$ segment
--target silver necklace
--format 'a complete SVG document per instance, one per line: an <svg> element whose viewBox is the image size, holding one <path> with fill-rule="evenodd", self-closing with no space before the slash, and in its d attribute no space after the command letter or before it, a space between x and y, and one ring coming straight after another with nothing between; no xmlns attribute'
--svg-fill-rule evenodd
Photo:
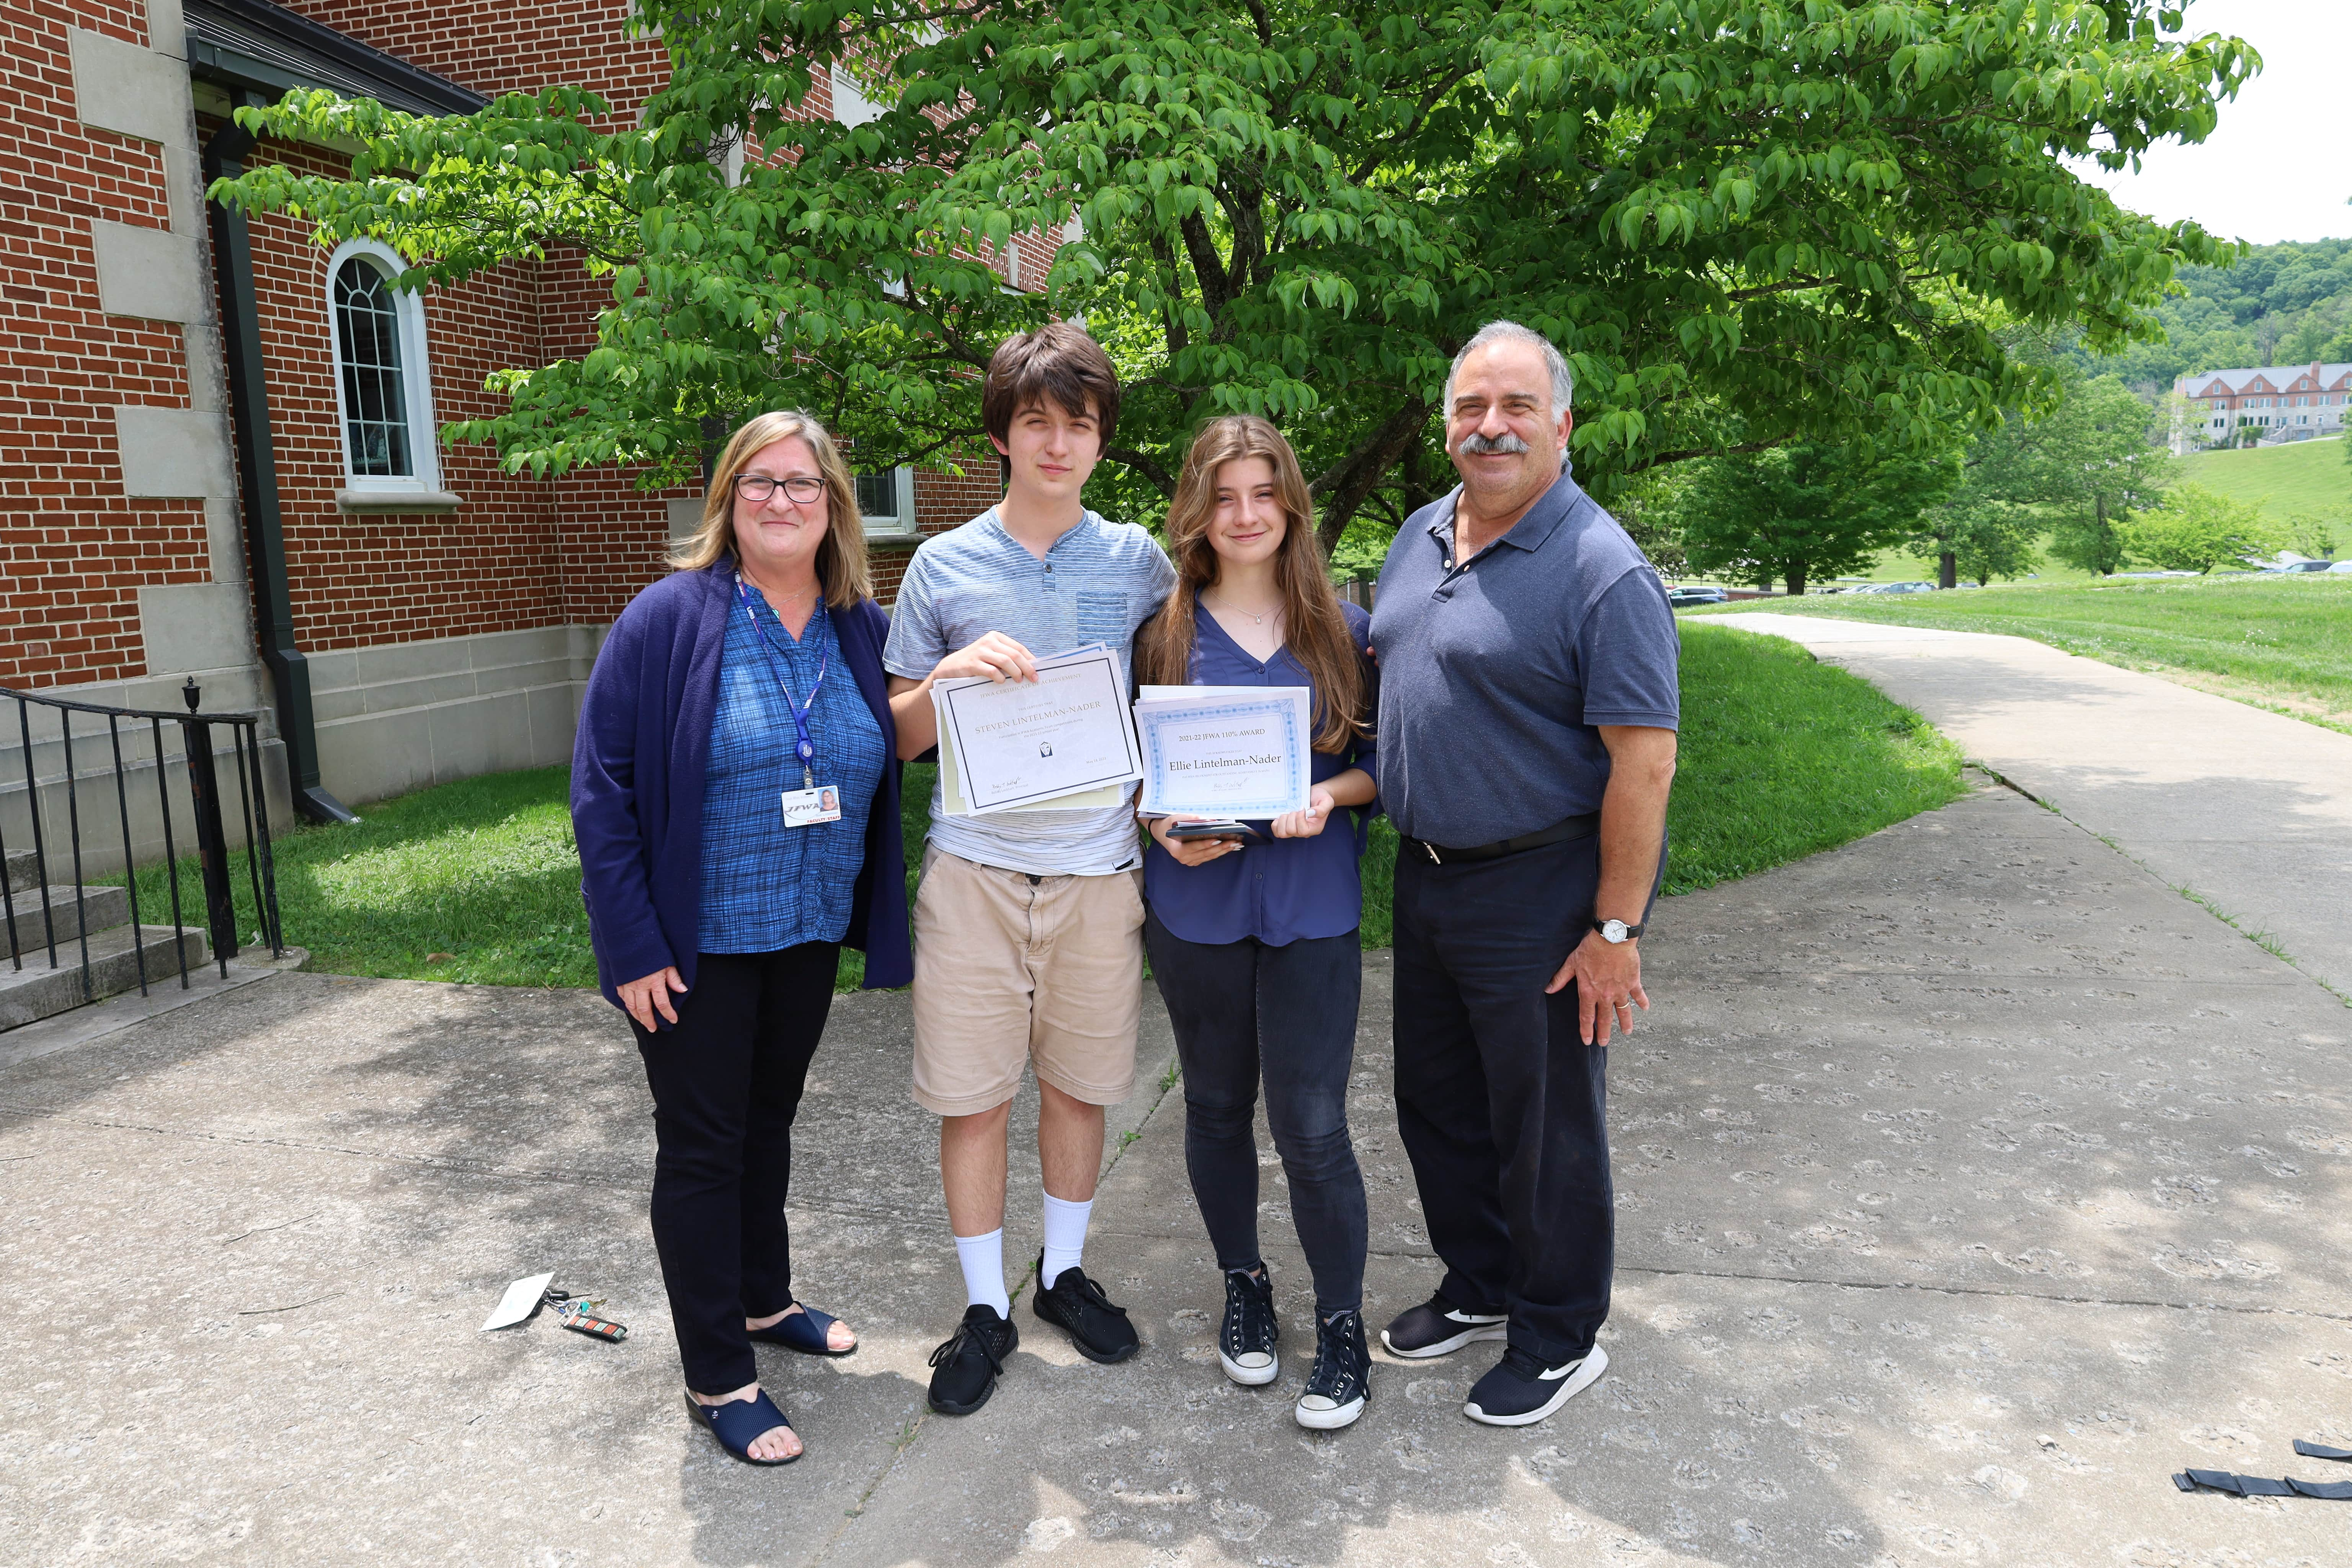
<svg viewBox="0 0 2352 1568"><path fill-rule="evenodd" d="M1251 619L1254 625L1262 626L1267 616L1278 613L1282 606L1279 603L1262 614L1254 614L1245 609L1220 599L1216 602Z"/></svg>

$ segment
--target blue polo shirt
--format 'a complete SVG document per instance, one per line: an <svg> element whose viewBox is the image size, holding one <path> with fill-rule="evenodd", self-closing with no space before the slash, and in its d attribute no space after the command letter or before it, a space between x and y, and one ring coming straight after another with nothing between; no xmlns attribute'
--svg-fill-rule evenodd
<svg viewBox="0 0 2352 1568"><path fill-rule="evenodd" d="M1679 727L1678 637L1664 588L1637 545L1566 473L1507 532L1465 563L1454 559L1454 525L1459 489L1413 514L1398 531L1381 574L1370 637L1381 669L1378 717L1381 802L1401 833L1443 846L1470 847L1539 830L1566 817L1599 810L1611 769L1600 725Z"/></svg>

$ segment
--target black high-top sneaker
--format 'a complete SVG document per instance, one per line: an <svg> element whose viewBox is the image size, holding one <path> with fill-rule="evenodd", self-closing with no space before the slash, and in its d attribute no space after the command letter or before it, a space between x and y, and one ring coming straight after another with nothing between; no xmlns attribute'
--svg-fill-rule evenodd
<svg viewBox="0 0 2352 1568"><path fill-rule="evenodd" d="M1368 1403L1371 1360L1360 1311L1349 1310L1318 1320L1318 1344L1316 1359L1294 1413L1299 1426L1312 1430L1338 1430L1356 1422Z"/></svg>
<svg viewBox="0 0 2352 1568"><path fill-rule="evenodd" d="M1255 1270L1233 1269L1225 1271L1226 1303L1218 1345L1219 1361L1227 1377L1239 1385L1255 1386L1276 1382L1281 1372L1276 1348L1279 1336L1269 1269L1261 1260Z"/></svg>

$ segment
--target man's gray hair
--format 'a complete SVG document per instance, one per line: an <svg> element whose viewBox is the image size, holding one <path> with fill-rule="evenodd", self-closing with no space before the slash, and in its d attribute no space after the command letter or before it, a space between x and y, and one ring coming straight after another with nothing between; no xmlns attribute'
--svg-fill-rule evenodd
<svg viewBox="0 0 2352 1568"><path fill-rule="evenodd" d="M1572 408L1573 381L1571 370L1561 353L1542 334L1509 320L1496 320L1480 328L1464 345L1452 363L1444 386L1443 408L1450 414L1454 384L1463 363L1473 352L1498 342L1518 342L1535 347L1541 355L1550 376L1553 412L1557 414Z"/></svg>

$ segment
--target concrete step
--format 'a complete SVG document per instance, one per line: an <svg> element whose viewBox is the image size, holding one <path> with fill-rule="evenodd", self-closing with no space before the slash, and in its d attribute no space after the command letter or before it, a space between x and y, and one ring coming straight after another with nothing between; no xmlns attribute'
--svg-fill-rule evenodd
<svg viewBox="0 0 2352 1568"><path fill-rule="evenodd" d="M94 932L126 923L130 917L128 889L118 887L85 887L78 892L72 886L51 886L47 890L49 911L45 922L41 889L36 887L18 889L9 902L16 952L28 955L37 947L47 962L46 945L51 931L61 945L86 927ZM8 951L6 941L0 939L0 955Z"/></svg>
<svg viewBox="0 0 2352 1568"><path fill-rule="evenodd" d="M35 853L30 847L9 849L5 856L5 871L10 889L23 889L36 884L37 878Z"/></svg>
<svg viewBox="0 0 2352 1568"><path fill-rule="evenodd" d="M0 958L0 1032L138 987L138 953L144 952L149 987L166 982L176 984L180 960L174 954L175 940L192 970L205 961L207 949L202 930L162 925L139 926L135 944L131 927L126 924L89 935L90 984L84 990L80 941L58 943L57 966L51 968L45 951L26 959L20 971Z"/></svg>

